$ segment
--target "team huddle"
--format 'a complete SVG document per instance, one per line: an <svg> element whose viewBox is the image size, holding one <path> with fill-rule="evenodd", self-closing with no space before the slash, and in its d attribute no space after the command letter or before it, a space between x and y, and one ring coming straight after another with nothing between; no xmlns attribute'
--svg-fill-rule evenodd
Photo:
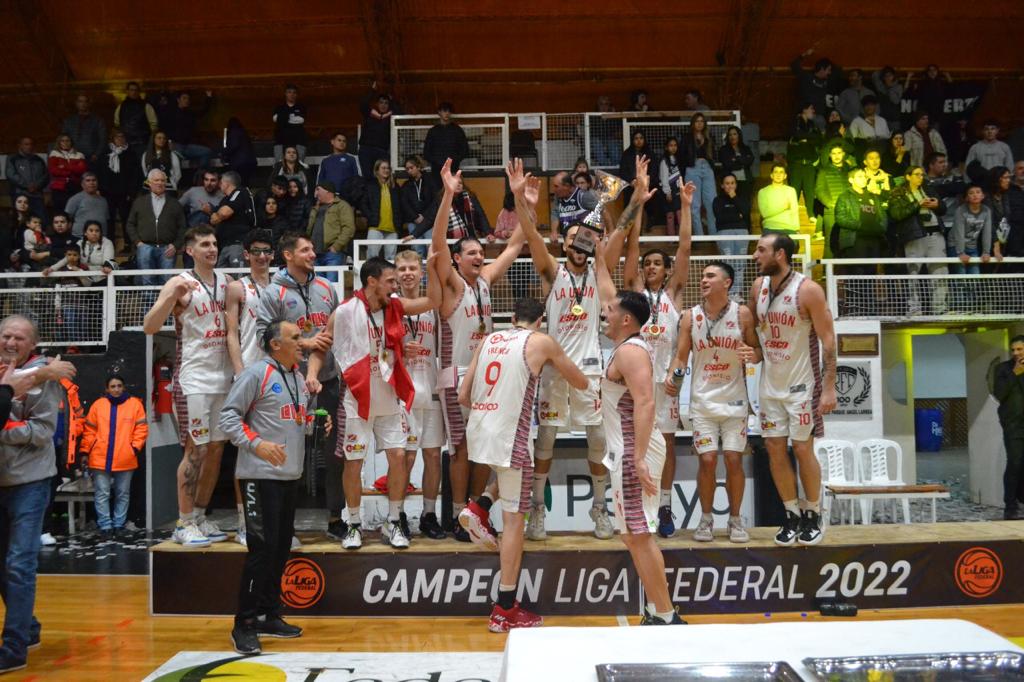
<svg viewBox="0 0 1024 682"><path fill-rule="evenodd" d="M563 263L551 255L536 223L540 184L515 160L506 168L519 225L496 259L485 264L483 245L471 238L447 244L448 207L437 212L427 260L414 250L399 251L393 263L374 256L361 265L359 290L342 303L330 282L314 273L316 254L306 235L286 234L277 246L286 266L271 276L272 235L254 230L243 245L251 273L237 280L216 271L217 245L213 230L202 225L187 232L185 249L196 265L167 282L143 323L147 333L156 333L173 314L177 335L175 410L185 454L178 471L179 519L172 538L186 547L202 547L228 538L205 514L219 471L224 441L231 440L239 449L236 471L240 535L249 547L233 641L241 653L259 653L258 636L296 637L302 631L279 618L280 573L293 543L296 496L315 408L326 411L328 533L352 551L362 547L362 463L374 451L386 454L388 511L380 538L398 550L412 542L404 499L417 452L423 456L421 536L474 542L500 552L501 580L489 627L495 633L542 623L515 600L524 541L546 538L544 495L559 429L585 430L593 500L590 515L597 538L622 537L649 598L643 624L682 623L671 603L656 533L668 538L675 531L670 502L675 469L675 435L680 423L678 395L689 365L694 452L699 456L698 491L702 512L694 540L714 540L712 509L718 452L724 453L729 504L728 540L741 543L750 539L740 514L749 401L746 380L748 367L761 362L760 419L772 472L787 517L774 539L780 546L821 542L820 471L813 453L813 438L823 435L822 416L835 407L835 346L832 322L821 287L792 268L794 242L784 234L765 234L753 254L759 270L747 306L728 297L735 273L727 262L710 262L700 275L701 303L685 310L682 295L689 273L693 183L681 184L679 243L674 255L656 249L640 255L643 206L653 193L647 185L646 159L640 158L630 201L591 255L574 245L583 223L571 225L562 239ZM526 244L541 282L544 301L523 297L514 304L511 327L495 331L490 294ZM438 520L437 499L442 483L441 450L447 442L454 523L446 529ZM462 180L448 162L440 171L445 191L439 206L450 207ZM801 501L787 447L791 440L805 496ZM489 521L494 501L502 511L501 540ZM624 288L617 290L612 277L625 250ZM607 359L601 348L602 333L614 346Z"/></svg>

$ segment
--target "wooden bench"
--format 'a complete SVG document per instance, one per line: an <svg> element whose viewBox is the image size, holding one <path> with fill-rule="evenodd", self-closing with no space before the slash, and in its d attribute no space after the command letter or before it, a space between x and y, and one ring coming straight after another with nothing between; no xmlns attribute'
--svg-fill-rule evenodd
<svg viewBox="0 0 1024 682"><path fill-rule="evenodd" d="M74 535L76 531L76 505L81 504L81 508L78 512L81 527L84 529L86 524L86 509L88 504L94 502L94 490L90 476L83 476L58 486L53 502L68 502L68 514L69 534Z"/></svg>
<svg viewBox="0 0 1024 682"><path fill-rule="evenodd" d="M931 522L935 523L937 519L936 510L936 499L950 499L950 493L948 487L938 484L902 485L886 485L882 486L860 485L833 485L825 484L827 491L831 493L836 500L853 499L931 499ZM871 519L865 519L864 524L870 524Z"/></svg>

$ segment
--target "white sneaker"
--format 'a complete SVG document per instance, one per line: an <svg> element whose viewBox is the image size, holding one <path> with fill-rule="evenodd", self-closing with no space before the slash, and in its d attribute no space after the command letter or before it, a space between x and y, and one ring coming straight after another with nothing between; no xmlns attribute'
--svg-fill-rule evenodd
<svg viewBox="0 0 1024 682"><path fill-rule="evenodd" d="M302 549L302 542L298 537L293 535L291 543L291 550Z"/></svg>
<svg viewBox="0 0 1024 682"><path fill-rule="evenodd" d="M614 528L605 508L592 507L589 514L595 524L594 535L599 539L611 539L614 535Z"/></svg>
<svg viewBox="0 0 1024 682"><path fill-rule="evenodd" d="M195 523L189 523L184 525L180 525L176 527L172 535L172 540L177 543L189 548L196 548L207 547L211 545L211 540L202 533Z"/></svg>
<svg viewBox="0 0 1024 682"><path fill-rule="evenodd" d="M530 511L525 535L527 539L537 541L546 540L547 536L545 530L545 522L546 508L542 505L538 506L533 506Z"/></svg>
<svg viewBox="0 0 1024 682"><path fill-rule="evenodd" d="M353 550L361 548L362 544L361 530L358 525L350 525L346 534L342 542L342 547L345 549L349 549Z"/></svg>
<svg viewBox="0 0 1024 682"><path fill-rule="evenodd" d="M401 523L396 522L386 519L382 525L381 530L381 537L383 542L396 549L404 549L408 548L410 543L408 537L404 534Z"/></svg>
<svg viewBox="0 0 1024 682"><path fill-rule="evenodd" d="M745 543L749 541L750 537L748 531L744 528L742 516L734 520L732 518L728 521L729 541L735 543Z"/></svg>
<svg viewBox="0 0 1024 682"><path fill-rule="evenodd" d="M247 548L246 534L245 527L241 527L236 533L234 540L239 544Z"/></svg>
<svg viewBox="0 0 1024 682"><path fill-rule="evenodd" d="M47 532L41 535L40 540L42 546L52 546L56 544L56 540L51 533Z"/></svg>
<svg viewBox="0 0 1024 682"><path fill-rule="evenodd" d="M227 540L227 534L219 529L216 523L212 521L207 517L203 517L197 525L200 532L212 543L221 542Z"/></svg>
<svg viewBox="0 0 1024 682"><path fill-rule="evenodd" d="M693 540L700 542L709 542L713 541L713 520L705 520L702 518L693 534Z"/></svg>

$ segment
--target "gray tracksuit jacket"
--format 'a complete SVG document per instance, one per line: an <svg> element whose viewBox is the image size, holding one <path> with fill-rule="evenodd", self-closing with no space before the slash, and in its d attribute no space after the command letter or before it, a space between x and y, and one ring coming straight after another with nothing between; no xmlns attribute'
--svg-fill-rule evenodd
<svg viewBox="0 0 1024 682"><path fill-rule="evenodd" d="M225 401L220 416L220 428L238 449L235 477L242 479L296 480L302 475L305 450L306 421L305 416L309 398L303 377L296 367L283 377L273 360L263 359L246 368L235 380ZM255 454L255 448L264 440L286 446L287 458L283 465L275 467ZM293 396L300 406L302 424L297 424Z"/></svg>
<svg viewBox="0 0 1024 682"><path fill-rule="evenodd" d="M56 475L54 436L56 426L61 389L58 383L50 381L31 391L20 401L13 401L9 422L0 432L0 487L7 487L40 481ZM46 365L46 359L42 356L36 356L27 361L20 369L29 369Z"/></svg>
<svg viewBox="0 0 1024 682"><path fill-rule="evenodd" d="M295 323L299 328L303 338L311 338L326 327L328 319L339 303L336 291L330 282L323 278L313 275L300 286L283 267L272 278L270 284L261 295L257 318L257 338L261 338L268 324L275 319L282 319ZM322 382L337 378L338 374L332 353L327 352L318 379ZM305 373L306 363L302 362L301 369ZM310 327L305 324L308 320Z"/></svg>

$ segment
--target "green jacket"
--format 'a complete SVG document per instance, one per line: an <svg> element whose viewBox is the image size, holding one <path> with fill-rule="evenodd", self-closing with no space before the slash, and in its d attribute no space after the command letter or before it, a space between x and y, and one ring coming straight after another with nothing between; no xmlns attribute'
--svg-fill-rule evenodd
<svg viewBox="0 0 1024 682"><path fill-rule="evenodd" d="M847 176L849 169L845 164L838 169L830 161L825 165L820 165L816 178L815 189L815 198L827 209L834 209L839 196L850 188Z"/></svg>
<svg viewBox="0 0 1024 682"><path fill-rule="evenodd" d="M355 234L355 218L352 206L336 196L335 200L327 210L324 220L324 243L325 249L332 249L339 253L346 253ZM317 215L317 209L315 206L310 212L309 218L306 230L306 235L311 238L313 233Z"/></svg>
<svg viewBox="0 0 1024 682"><path fill-rule="evenodd" d="M882 240L886 232L887 216L880 197L867 191L859 194L852 189L848 189L838 197L835 208L835 226L840 228L839 243L841 250L853 246L859 236Z"/></svg>

